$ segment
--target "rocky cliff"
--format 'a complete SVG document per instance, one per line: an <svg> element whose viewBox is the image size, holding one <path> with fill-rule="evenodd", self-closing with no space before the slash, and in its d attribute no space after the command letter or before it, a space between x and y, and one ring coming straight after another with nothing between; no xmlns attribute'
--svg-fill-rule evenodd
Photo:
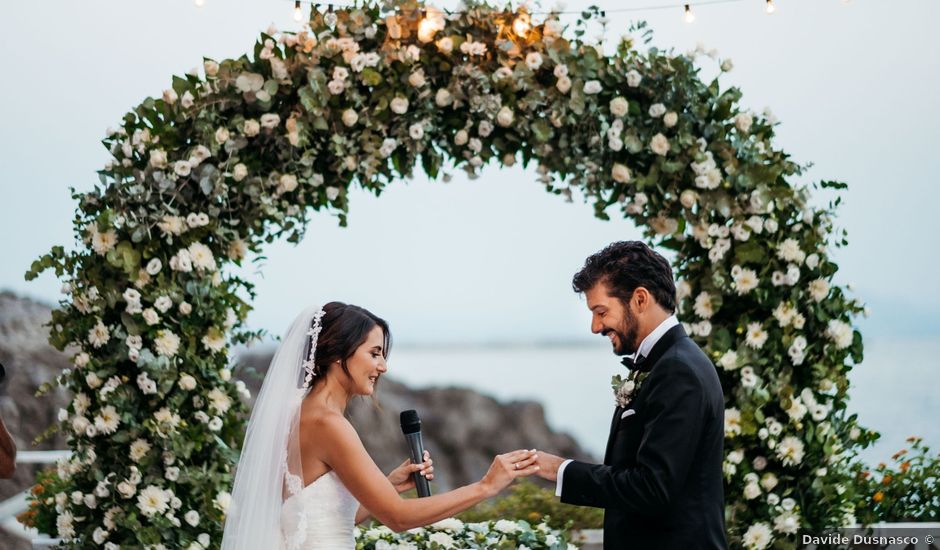
<svg viewBox="0 0 940 550"><path fill-rule="evenodd" d="M457 388L412 389L390 379L380 381L377 400L358 399L350 406L349 416L377 464L387 473L409 456L400 430L399 411L416 408L422 419L425 445L434 456L436 478L433 490L438 492L480 479L496 454L519 448L541 448L576 458L591 458L571 436L554 432L547 424L542 406L534 402L501 402L473 391ZM57 389L40 398L34 396L38 387L70 364L65 356L48 345L46 324L50 316L50 306L0 291L0 361L7 369L7 380L0 388L0 413L16 441L19 450L65 449L65 440L57 434L35 447L32 441L55 422L57 411L67 403L68 397L63 390ZM271 357L271 349L245 352L237 358L237 371L256 395ZM13 480L0 482L0 502L31 486L37 466L20 465ZM0 549L29 550L29 545L0 531Z"/></svg>

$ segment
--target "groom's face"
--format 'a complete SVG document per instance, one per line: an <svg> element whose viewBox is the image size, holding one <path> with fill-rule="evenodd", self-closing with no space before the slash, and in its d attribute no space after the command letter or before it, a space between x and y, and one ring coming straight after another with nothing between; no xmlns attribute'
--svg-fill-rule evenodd
<svg viewBox="0 0 940 550"><path fill-rule="evenodd" d="M610 339L614 353L618 355L627 355L635 353L638 345L638 322L635 314L629 306L622 303L620 299L610 295L606 284L601 282L585 292L587 304L592 314L591 331L596 334L600 334Z"/></svg>

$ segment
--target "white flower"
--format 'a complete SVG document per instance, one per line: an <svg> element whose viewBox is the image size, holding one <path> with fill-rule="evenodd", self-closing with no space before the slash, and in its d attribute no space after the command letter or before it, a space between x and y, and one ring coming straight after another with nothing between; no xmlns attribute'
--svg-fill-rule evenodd
<svg viewBox="0 0 940 550"><path fill-rule="evenodd" d="M703 291L696 297L693 308L696 315L703 319L710 319L714 314L713 304L712 303L710 293Z"/></svg>
<svg viewBox="0 0 940 550"><path fill-rule="evenodd" d="M280 122L280 118L278 114L272 113L267 113L262 115L260 119L260 124L262 128L271 129L276 128Z"/></svg>
<svg viewBox="0 0 940 550"><path fill-rule="evenodd" d="M89 234L91 241L92 248L98 255L105 255L115 247L117 243L117 237L116 232L112 229L102 232L98 231L96 224L93 222L86 226L86 230Z"/></svg>
<svg viewBox="0 0 940 550"><path fill-rule="evenodd" d="M531 52L526 56L525 61L526 64L531 70L536 71L541 67L543 63L543 59L542 55L538 52Z"/></svg>
<svg viewBox="0 0 940 550"><path fill-rule="evenodd" d="M178 307L181 314L185 316L190 314L192 310L192 305L187 302L181 302L179 306Z"/></svg>
<svg viewBox="0 0 940 550"><path fill-rule="evenodd" d="M343 80L334 80L336 79L330 81L327 85L329 92L333 95L338 95L342 93L345 89L346 85Z"/></svg>
<svg viewBox="0 0 940 550"><path fill-rule="evenodd" d="M487 46L482 42L470 41L466 41L461 44L460 49L465 54L472 56L480 56L485 55L487 50Z"/></svg>
<svg viewBox="0 0 940 550"><path fill-rule="evenodd" d="M514 113L509 107L503 106L499 111L497 115L497 122L500 126L504 127L508 127L513 124L514 117Z"/></svg>
<svg viewBox="0 0 940 550"><path fill-rule="evenodd" d="M182 272L192 272L192 259L188 250L186 249L180 249L170 260L169 265L172 270Z"/></svg>
<svg viewBox="0 0 940 550"><path fill-rule="evenodd" d="M759 485L755 483L749 483L745 485L743 493L745 498L749 500L752 500L758 497L761 493Z"/></svg>
<svg viewBox="0 0 940 550"><path fill-rule="evenodd" d="M109 405L100 410L98 415L95 416L94 425L98 433L108 435L114 433L117 429L120 423L120 419L115 408Z"/></svg>
<svg viewBox="0 0 940 550"><path fill-rule="evenodd" d="M465 130L461 129L455 134L454 139L454 143L459 146L462 146L468 143L469 137L469 133Z"/></svg>
<svg viewBox="0 0 940 550"><path fill-rule="evenodd" d="M140 492L137 505L143 515L147 517L151 517L158 514L163 514L168 510L169 500L167 492L153 485L149 485Z"/></svg>
<svg viewBox="0 0 940 550"><path fill-rule="evenodd" d="M598 94L602 89L600 82L596 80L588 80L584 85L584 93L590 95Z"/></svg>
<svg viewBox="0 0 940 550"><path fill-rule="evenodd" d="M184 515L184 520L190 525L194 527L198 525L200 520L200 516L198 512L194 510L191 510Z"/></svg>
<svg viewBox="0 0 940 550"><path fill-rule="evenodd" d="M712 327L711 323L707 319L702 321L698 322L691 325L691 331L693 335L703 337L707 337L711 333Z"/></svg>
<svg viewBox="0 0 940 550"><path fill-rule="evenodd" d="M242 130L244 134L248 137L253 137L258 135L261 127L258 121L253 119L249 119L244 122Z"/></svg>
<svg viewBox="0 0 940 550"><path fill-rule="evenodd" d="M451 531L457 533L461 532L464 528L464 522L455 518L446 518L448 519L441 520L429 526L431 529Z"/></svg>
<svg viewBox="0 0 940 550"><path fill-rule="evenodd" d="M453 102L453 95L445 88L441 88L436 91L435 97L435 103L440 107L445 107L451 105Z"/></svg>
<svg viewBox="0 0 940 550"><path fill-rule="evenodd" d="M206 349L212 352L217 353L224 349L226 342L223 332L213 327L207 333L201 340L201 342Z"/></svg>
<svg viewBox="0 0 940 550"><path fill-rule="evenodd" d="M774 529L779 532L785 534L796 534L800 527L800 518L798 512L791 510L786 510L774 519Z"/></svg>
<svg viewBox="0 0 940 550"><path fill-rule="evenodd" d="M188 250L190 258L194 267L201 271L214 271L217 269L217 265L211 250L204 244L198 242L194 242L189 245Z"/></svg>
<svg viewBox="0 0 940 550"><path fill-rule="evenodd" d="M327 187L326 192L327 199L330 201L335 201L339 196L340 192L339 188L330 186L331 187Z"/></svg>
<svg viewBox="0 0 940 550"><path fill-rule="evenodd" d="M724 429L726 437L733 437L741 434L741 412L736 408L730 408L725 410L724 415Z"/></svg>
<svg viewBox="0 0 940 550"><path fill-rule="evenodd" d="M220 414L224 414L231 408L232 401L229 395L219 388L214 388L208 393L207 397L211 409Z"/></svg>
<svg viewBox="0 0 940 550"><path fill-rule="evenodd" d="M409 103L408 99L400 96L397 96L391 100L390 105L391 110L395 113L400 115L406 113L409 107Z"/></svg>
<svg viewBox="0 0 940 550"><path fill-rule="evenodd" d="M761 349L768 339L769 335L759 322L748 323L745 341L746 345L756 350Z"/></svg>
<svg viewBox="0 0 940 550"><path fill-rule="evenodd" d="M439 40L435 43L440 51L445 54L449 54L452 53L454 45L453 39L449 37L444 37Z"/></svg>
<svg viewBox="0 0 940 550"><path fill-rule="evenodd" d="M648 113L652 118L657 118L662 116L666 113L666 109L664 105L660 103L657 103L650 106Z"/></svg>
<svg viewBox="0 0 940 550"><path fill-rule="evenodd" d="M572 80L567 76L558 77L556 84L556 88L559 92L563 94L567 94L570 90L572 86Z"/></svg>
<svg viewBox="0 0 940 550"><path fill-rule="evenodd" d="M218 417L212 417L208 424L208 428L212 431L217 432L222 428L223 424L222 420Z"/></svg>
<svg viewBox="0 0 940 550"><path fill-rule="evenodd" d="M790 357L793 364L797 366L803 364L805 357L805 351L807 344L806 338L802 336L797 336L791 345L788 350L788 354Z"/></svg>
<svg viewBox="0 0 940 550"><path fill-rule="evenodd" d="M148 395L152 395L157 393L157 387L155 382L149 378L146 373L140 373L137 378L137 384L143 394Z"/></svg>
<svg viewBox="0 0 940 550"><path fill-rule="evenodd" d="M637 87L641 83L642 77L638 71L634 70L631 70L625 74L627 82L629 87Z"/></svg>
<svg viewBox="0 0 940 550"><path fill-rule="evenodd" d="M769 218L764 221L764 229L769 233L774 233L778 230L779 226L778 222L775 219Z"/></svg>
<svg viewBox="0 0 940 550"><path fill-rule="evenodd" d="M676 112L670 111L665 114L663 118L663 122L666 127L669 128L673 127L677 124L678 120L678 116Z"/></svg>
<svg viewBox="0 0 940 550"><path fill-rule="evenodd" d="M209 548L211 540L209 535L206 533L202 533L197 536L197 540L203 548Z"/></svg>
<svg viewBox="0 0 940 550"><path fill-rule="evenodd" d="M180 338L172 332L168 330L161 330L154 341L155 349L160 356L171 357L175 356L178 351L180 343Z"/></svg>
<svg viewBox="0 0 940 550"><path fill-rule="evenodd" d="M148 308L143 311L142 315L144 319L148 326L152 326L160 321L160 318L156 311L152 308Z"/></svg>
<svg viewBox="0 0 940 550"><path fill-rule="evenodd" d="M172 89L165 89L162 95L163 99L167 104L171 105L175 104L179 97L177 93Z"/></svg>
<svg viewBox="0 0 940 550"><path fill-rule="evenodd" d="M88 341L93 347L98 348L103 346L110 340L110 333L108 328L103 323L101 319L98 319L96 324L88 333Z"/></svg>
<svg viewBox="0 0 940 550"><path fill-rule="evenodd" d="M629 103L624 97L618 96L610 101L610 110L613 115L617 117L621 117L625 116L628 112L629 108Z"/></svg>
<svg viewBox="0 0 940 550"><path fill-rule="evenodd" d="M185 374L180 377L179 382L179 387L185 391L190 391L196 388L197 383L194 377L188 374Z"/></svg>
<svg viewBox="0 0 940 550"><path fill-rule="evenodd" d="M187 160L179 160L174 163L173 167L174 171L178 176L185 177L190 175L192 167L192 164Z"/></svg>
<svg viewBox="0 0 940 550"><path fill-rule="evenodd" d="M670 149L670 144L667 138L662 133L658 133L650 140L650 149L656 154L661 156L665 156Z"/></svg>
<svg viewBox="0 0 940 550"><path fill-rule="evenodd" d="M502 519L495 523L493 528L497 531L506 534L511 534L519 532L521 530L519 526L516 522Z"/></svg>
<svg viewBox="0 0 940 550"><path fill-rule="evenodd" d="M800 249L799 242L792 238L788 238L781 243L778 248L777 256L785 261L799 264L803 262L805 258L805 253Z"/></svg>
<svg viewBox="0 0 940 550"><path fill-rule="evenodd" d="M241 73L236 79L235 83L237 91L244 92L249 92L253 93L261 90L264 84L264 78L262 75L255 73Z"/></svg>
<svg viewBox="0 0 940 550"><path fill-rule="evenodd" d="M749 550L763 550L769 546L773 539L772 532L770 526L763 522L759 522L750 526L743 535L743 545Z"/></svg>
<svg viewBox="0 0 940 550"><path fill-rule="evenodd" d="M152 448L150 444L144 439L137 439L131 444L129 456L135 462L139 462Z"/></svg>
<svg viewBox="0 0 940 550"><path fill-rule="evenodd" d="M750 114L741 112L737 114L734 119L736 128L742 133L748 133L750 129L753 122L752 116Z"/></svg>
<svg viewBox="0 0 940 550"><path fill-rule="evenodd" d="M745 295L758 286L759 281L756 272L751 269L741 269L738 274L734 276L735 290L740 295Z"/></svg>
<svg viewBox="0 0 940 550"><path fill-rule="evenodd" d="M345 109L342 114L342 121L347 127L351 127L355 125L358 121L359 117L354 109Z"/></svg>
<svg viewBox="0 0 940 550"><path fill-rule="evenodd" d="M851 325L840 320L835 319L828 322L826 334L835 344L837 349L845 349L852 345L854 334Z"/></svg>
<svg viewBox="0 0 940 550"><path fill-rule="evenodd" d="M164 169L167 165L168 159L166 151L162 149L157 149L150 152L149 161L150 166L156 169Z"/></svg>
<svg viewBox="0 0 940 550"><path fill-rule="evenodd" d="M423 124L419 123L415 123L409 126L409 135L412 139L417 140L421 140L424 136L424 128Z"/></svg>
<svg viewBox="0 0 940 550"><path fill-rule="evenodd" d="M74 523L74 519L71 513L66 510L57 516L56 521L57 532L60 538L68 540L75 536Z"/></svg>
<svg viewBox="0 0 940 550"><path fill-rule="evenodd" d="M777 455L781 460L785 466L793 466L801 463L804 455L804 443L794 436L787 436L781 440L776 450Z"/></svg>
<svg viewBox="0 0 940 550"><path fill-rule="evenodd" d="M611 175L614 180L620 183L629 183L631 180L631 174L630 169L626 166L619 163L615 163L612 168Z"/></svg>
<svg viewBox="0 0 940 550"><path fill-rule="evenodd" d="M164 475L165 479L172 481L177 481L179 477L180 471L179 467L172 466L166 468Z"/></svg>
<svg viewBox="0 0 940 550"><path fill-rule="evenodd" d="M719 359L718 364L720 366L725 370L729 371L734 370L738 368L738 354L733 350L729 350Z"/></svg>
<svg viewBox="0 0 940 550"><path fill-rule="evenodd" d="M720 68L723 72L730 72L733 68L734 66L732 61L730 58L722 61Z"/></svg>
<svg viewBox="0 0 940 550"><path fill-rule="evenodd" d="M227 512L230 506L231 502L231 497L230 493L224 491L220 491L217 495L213 502L214 507L223 513L223 516Z"/></svg>
<svg viewBox="0 0 940 550"><path fill-rule="evenodd" d="M806 257L805 263L808 268L812 270L816 268L819 264L819 254L813 253Z"/></svg>
<svg viewBox="0 0 940 550"><path fill-rule="evenodd" d="M822 278L820 278L810 282L808 290L811 297L815 302L820 302L828 296L830 289L829 282Z"/></svg>

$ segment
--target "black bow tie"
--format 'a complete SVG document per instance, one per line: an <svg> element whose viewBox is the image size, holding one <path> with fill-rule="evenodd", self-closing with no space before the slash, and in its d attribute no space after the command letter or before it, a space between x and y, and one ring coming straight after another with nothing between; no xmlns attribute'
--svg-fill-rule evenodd
<svg viewBox="0 0 940 550"><path fill-rule="evenodd" d="M637 370L641 372L645 372L649 371L652 365L647 362L645 356L639 356L635 359L628 357L624 357L622 360L622 364L626 367L631 370Z"/></svg>

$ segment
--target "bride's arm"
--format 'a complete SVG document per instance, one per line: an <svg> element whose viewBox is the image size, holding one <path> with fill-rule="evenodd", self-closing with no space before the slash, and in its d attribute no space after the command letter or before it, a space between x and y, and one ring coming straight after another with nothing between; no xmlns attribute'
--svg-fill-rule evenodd
<svg viewBox="0 0 940 550"><path fill-rule="evenodd" d="M418 473L423 476L429 481L434 480L434 473L433 460L431 460L429 451L424 450L424 462L419 464L415 464L409 459L407 459L386 477L400 495L415 488L415 484L413 480L413 474ZM371 513L364 507L360 507L356 514L355 523L358 525L371 517Z"/></svg>
<svg viewBox="0 0 940 550"><path fill-rule="evenodd" d="M403 499L368 454L351 424L344 418L337 415L323 419L318 430L326 462L337 474L345 486L362 505L356 517L368 511L383 524L397 532L429 524L447 518L497 494L517 477L526 476L536 473L538 468L535 464L537 457L533 451L522 450L497 456L487 473L481 481L444 493L425 498Z"/></svg>

